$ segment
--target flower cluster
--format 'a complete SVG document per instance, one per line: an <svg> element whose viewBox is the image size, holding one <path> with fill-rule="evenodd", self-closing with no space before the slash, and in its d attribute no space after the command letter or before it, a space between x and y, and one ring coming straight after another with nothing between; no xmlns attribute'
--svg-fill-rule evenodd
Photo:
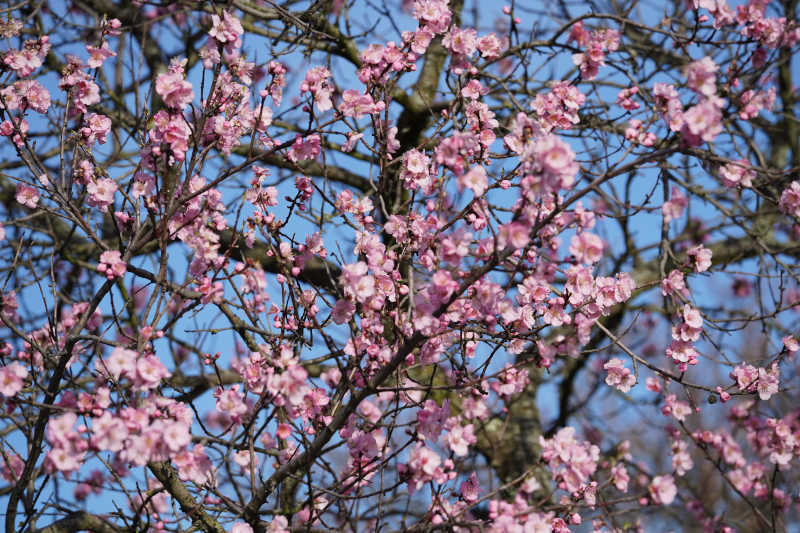
<svg viewBox="0 0 800 533"><path fill-rule="evenodd" d="M149 390L158 387L163 379L172 375L154 353L147 353L139 354L132 350L118 347L114 349L108 357L97 361L95 370L117 381L126 378L130 381L135 389L142 390Z"/></svg>
<svg viewBox="0 0 800 533"><path fill-rule="evenodd" d="M312 98L315 107L318 111L323 112L329 110L333 107L332 101L333 87L329 82L331 75L330 71L326 67L315 67L307 71L303 82L300 89L302 93L309 92Z"/></svg>
<svg viewBox="0 0 800 533"><path fill-rule="evenodd" d="M386 82L389 74L395 72L413 71L417 68L415 64L417 57L416 53L423 53L433 35L425 31L418 31L417 34L404 33L404 38L415 39L411 45L412 51L408 52L403 48L398 47L392 40L384 45L372 44L365 48L361 54L362 66L358 72L358 79L365 84L382 84Z"/></svg>
<svg viewBox="0 0 800 533"><path fill-rule="evenodd" d="M157 77L155 87L156 92L162 99L169 108L180 111L184 109L192 100L194 96L192 84L185 79L184 68L186 61L185 59L181 61L174 61L167 72L161 74Z"/></svg>
<svg viewBox="0 0 800 533"><path fill-rule="evenodd" d="M108 280L112 280L116 278L121 278L125 273L127 269L127 265L122 259L121 252L114 250L109 250L102 253L100 257L100 262L98 265L97 270L105 275Z"/></svg>
<svg viewBox="0 0 800 533"><path fill-rule="evenodd" d="M625 138L630 141L645 146L653 146L656 140L656 136L655 133L647 131L643 128L643 124L641 120L637 119L633 119L629 121L629 125L625 132Z"/></svg>
<svg viewBox="0 0 800 533"><path fill-rule="evenodd" d="M575 40L579 46L586 48L587 52L574 54L572 58L574 64L579 67L583 78L589 80L594 79L597 75L600 67L605 65L606 52L614 52L619 48L620 35L617 30L607 29L591 31L584 29L582 21L578 21L570 28L569 41Z"/></svg>
<svg viewBox="0 0 800 533"><path fill-rule="evenodd" d="M608 385L616 388L622 392L627 393L636 382L636 378L630 370L624 367L623 361L618 358L614 358L604 364L603 368L607 373L605 380Z"/></svg>
<svg viewBox="0 0 800 533"><path fill-rule="evenodd" d="M74 56L69 56L68 61L62 72L62 76L58 84L59 88L68 93L70 101L70 115L76 115L79 113L86 113L89 106L96 104L100 101L100 89L91 76L86 72L80 59Z"/></svg>
<svg viewBox="0 0 800 533"><path fill-rule="evenodd" d="M542 458L552 471L554 480L558 481L560 488L571 493L578 493L583 489L587 488L591 476L595 473L600 454L599 448L595 445L585 442L580 442L575 439L575 429L571 427L561 428L552 439L539 438L542 449Z"/></svg>
<svg viewBox="0 0 800 533"><path fill-rule="evenodd" d="M37 69L41 66L51 47L49 37L45 35L36 40L31 40L25 41L21 50L17 50L13 49L8 51L3 55L2 60L5 66L13 71L20 77L28 77Z"/></svg>
<svg viewBox="0 0 800 533"><path fill-rule="evenodd" d="M752 187L752 181L756 178L756 174L753 170L748 160L740 159L725 165L720 168L720 176L724 185L728 187L734 187L739 186L747 188Z"/></svg>
<svg viewBox="0 0 800 533"><path fill-rule="evenodd" d="M543 130L548 131L555 129L569 129L580 121L578 110L584 105L586 97L578 88L565 81L551 82L551 91L547 93L539 93L531 103L531 107L535 111Z"/></svg>
<svg viewBox="0 0 800 533"><path fill-rule="evenodd" d="M754 367L748 364L740 364L734 368L731 374L731 378L735 379L738 387L743 392L757 392L760 399L765 401L770 399L772 395L777 394L779 390L780 374L780 370L777 364L773 364L769 369Z"/></svg>
<svg viewBox="0 0 800 533"><path fill-rule="evenodd" d="M532 142L527 143L521 157L522 165L521 170L524 174L522 185L526 193L533 198L540 196L544 196L572 187L578 170L574 152L568 144L555 135L547 134Z"/></svg>

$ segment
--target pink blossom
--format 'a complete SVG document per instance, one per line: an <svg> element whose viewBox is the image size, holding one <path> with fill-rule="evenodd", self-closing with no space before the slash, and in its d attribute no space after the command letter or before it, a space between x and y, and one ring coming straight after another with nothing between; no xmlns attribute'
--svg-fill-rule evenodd
<svg viewBox="0 0 800 533"><path fill-rule="evenodd" d="M97 270L105 275L108 280L112 280L115 278L121 278L125 273L127 269L127 265L122 259L121 252L114 250L110 250L102 253L100 257L100 262L98 265Z"/></svg>
<svg viewBox="0 0 800 533"><path fill-rule="evenodd" d="M623 362L618 358L614 358L604 364L603 368L608 373L605 380L608 385L616 388L622 392L628 393L632 386L636 383L636 379L629 369L625 368Z"/></svg>
<svg viewBox="0 0 800 533"><path fill-rule="evenodd" d="M3 57L3 63L21 77L28 77L37 69L41 66L51 47L49 40L49 36L44 35L37 40L31 40L25 41L22 50L9 50Z"/></svg>
<svg viewBox="0 0 800 533"><path fill-rule="evenodd" d="M415 149L412 149L404 154L403 159L404 169L411 174L418 174L427 173L429 169L429 160L427 156L421 152Z"/></svg>
<svg viewBox="0 0 800 533"><path fill-rule="evenodd" d="M476 30L469 28L461 29L453 25L442 41L443 46L455 54L459 54L467 56L471 55L476 51L477 41L477 34Z"/></svg>
<svg viewBox="0 0 800 533"><path fill-rule="evenodd" d="M752 181L756 176L749 162L743 159L739 159L720 168L720 176L724 185L728 187L742 186L747 188L752 187Z"/></svg>
<svg viewBox="0 0 800 533"><path fill-rule="evenodd" d="M742 120L749 120L757 116L762 109L771 110L774 105L777 96L775 87L772 86L767 90L756 91L752 90L747 90L740 95L739 100L741 108L739 116Z"/></svg>
<svg viewBox="0 0 800 533"><path fill-rule="evenodd" d="M690 328L695 329L702 329L702 325L703 321L702 317L697 309L692 308L689 304L685 304L681 310L681 313L684 321Z"/></svg>
<svg viewBox="0 0 800 533"><path fill-rule="evenodd" d="M477 39L477 47L483 58L493 59L498 57L506 46L505 40L500 38L494 33L490 33Z"/></svg>
<svg viewBox="0 0 800 533"><path fill-rule="evenodd" d="M26 119L23 118L17 121L5 120L0 123L0 135L10 137L15 145L20 148L24 146L27 133L29 129L29 125Z"/></svg>
<svg viewBox="0 0 800 533"><path fill-rule="evenodd" d="M785 349L790 353L794 353L800 350L800 342L794 337L790 335L782 337L782 343Z"/></svg>
<svg viewBox="0 0 800 533"><path fill-rule="evenodd" d="M355 148L358 142L363 138L363 134L359 133L354 135L352 132L347 132L347 140L342 147L342 151L347 153L352 152Z"/></svg>
<svg viewBox="0 0 800 533"><path fill-rule="evenodd" d="M426 27L421 27L413 32L407 31L402 33L402 38L404 43L409 43L412 53L420 55L424 54L434 37L434 35L432 31ZM379 73L373 70L369 73L371 79L375 79L379 77Z"/></svg>
<svg viewBox="0 0 800 533"><path fill-rule="evenodd" d="M7 398L13 397L23 389L24 385L24 381L28 376L28 371L26 367L17 362L13 362L0 368L0 393Z"/></svg>
<svg viewBox="0 0 800 533"><path fill-rule="evenodd" d="M503 371L499 376L499 381L492 382L491 387L499 396L507 401L517 394L524 390L530 381L529 376L527 371L523 369L521 370L514 367L507 363Z"/></svg>
<svg viewBox="0 0 800 533"><path fill-rule="evenodd" d="M598 262L602 257L604 245L602 239L595 234L588 232L582 232L572 237L571 244L569 250L578 262L590 265Z"/></svg>
<svg viewBox="0 0 800 533"><path fill-rule="evenodd" d="M547 195L563 189L570 189L574 182L578 169L573 150L563 141L555 135L545 135L534 142L526 144L522 156L522 170L527 174L523 180L522 185L529 193Z"/></svg>
<svg viewBox="0 0 800 533"><path fill-rule="evenodd" d="M620 36L618 30L598 30L591 32L584 30L581 21L574 24L570 30L570 40L576 40L580 46L586 47L587 51L584 53L573 54L572 58L575 65L580 67L581 73L584 78L588 80L594 79L598 73L599 67L605 65L605 51L613 52L618 48Z"/></svg>
<svg viewBox="0 0 800 533"><path fill-rule="evenodd" d="M446 401L440 408L433 400L427 400L424 405L417 413L417 431L424 437L432 440L436 440L444 429L445 424L449 416L450 406Z"/></svg>
<svg viewBox="0 0 800 533"><path fill-rule="evenodd" d="M152 389L158 387L162 380L170 376L171 374L156 356L152 354L148 354L139 358L136 364L135 386L140 389Z"/></svg>
<svg viewBox="0 0 800 533"><path fill-rule="evenodd" d="M520 222L512 222L500 226L499 230L498 247L502 249L508 245L517 250L520 250L526 247L530 241L530 229L527 224Z"/></svg>
<svg viewBox="0 0 800 533"><path fill-rule="evenodd" d="M220 303L224 295L224 289L221 282L213 282L209 277L205 276L199 282L197 288L198 292L202 293L201 302L206 304L209 303Z"/></svg>
<svg viewBox="0 0 800 533"><path fill-rule="evenodd" d="M38 191L33 187L28 186L22 183L18 183L16 187L16 193L15 197L17 202L31 209L35 208L38 204L40 197Z"/></svg>
<svg viewBox="0 0 800 533"><path fill-rule="evenodd" d="M232 527L230 533L253 533L253 530L251 526L244 522L236 521Z"/></svg>
<svg viewBox="0 0 800 533"><path fill-rule="evenodd" d="M678 476L682 476L687 472L693 468L694 464L688 451L688 444L684 441L677 440L673 442L672 449L672 462L673 468Z"/></svg>
<svg viewBox="0 0 800 533"><path fill-rule="evenodd" d="M2 101L0 101L0 108L4 108L10 110L19 110L24 111L29 108L43 114L47 112L51 103L51 99L49 91L45 88L36 80L20 80L0 90L0 95L2 95Z"/></svg>
<svg viewBox="0 0 800 533"><path fill-rule="evenodd" d="M363 65L358 72L358 78L363 84L373 83L384 84L387 80L388 74L392 72L401 72L415 69L416 53L423 53L434 35L427 29L420 29L415 32L402 32L404 42L410 42L412 52L405 52L391 40L384 45L374 44L368 46L361 54Z"/></svg>
<svg viewBox="0 0 800 533"><path fill-rule="evenodd" d="M87 192L89 196L88 204L97 208L104 210L114 203L114 195L118 189L117 185L113 180L105 178L100 178L90 182L87 186Z"/></svg>
<svg viewBox="0 0 800 533"><path fill-rule="evenodd" d="M82 464L85 456L85 452L75 450L68 448L62 448L58 447L50 450L46 457L46 466L49 471L59 471L66 474L73 472L79 469Z"/></svg>
<svg viewBox="0 0 800 533"><path fill-rule="evenodd" d="M630 141L645 146L653 146L655 142L656 138L655 134L652 132L648 132L642 128L642 121L637 119L633 119L629 121L629 126L625 131L625 138Z"/></svg>
<svg viewBox="0 0 800 533"><path fill-rule="evenodd" d="M662 408L662 413L666 416L672 416L680 422L684 422L687 416L692 413L690 406L685 402L679 401L674 394L670 394L665 399L665 404Z"/></svg>
<svg viewBox="0 0 800 533"><path fill-rule="evenodd" d="M442 458L435 452L421 443L417 443L417 445L411 452L409 457L408 468L412 475L412 477L408 484L409 491L418 490L426 483L430 481L435 481L440 483L446 480L442 467Z"/></svg>
<svg viewBox="0 0 800 533"><path fill-rule="evenodd" d="M540 436L539 441L542 447L542 458L552 471L553 478L558 481L561 488L569 492L575 492L584 487L596 470L600 452L598 447L587 442L581 443L574 438L575 429L569 426L561 429L550 440Z"/></svg>
<svg viewBox="0 0 800 533"><path fill-rule="evenodd" d="M331 75L330 71L326 68L321 66L310 69L306 74L305 79L301 86L301 93L310 92L313 98L314 104L319 111L323 112L331 109L333 105L332 100L333 88L328 81Z"/></svg>
<svg viewBox="0 0 800 533"><path fill-rule="evenodd" d="M460 93L464 98L475 99L479 99L484 93L485 95L487 91L478 80L472 79L462 88Z"/></svg>
<svg viewBox="0 0 800 533"><path fill-rule="evenodd" d="M680 270L674 269L668 275L661 283L661 288L662 296L673 295L680 295L685 296L688 294L688 290L686 286L683 273Z"/></svg>
<svg viewBox="0 0 800 533"><path fill-rule="evenodd" d="M378 113L385 108L385 102L374 102L371 96L367 94L362 94L354 90L345 90L342 95L342 102L339 107L340 112L345 116L359 118L365 114L373 114Z"/></svg>
<svg viewBox="0 0 800 533"><path fill-rule="evenodd" d="M646 380L646 385L647 389L653 392L660 393L662 389L661 385L656 378L648 377Z"/></svg>
<svg viewBox="0 0 800 533"><path fill-rule="evenodd" d="M276 106L279 106L282 100L283 89L286 84L285 75L287 71L286 67L278 61L273 60L268 63L268 72L271 76L271 82L269 86L269 93Z"/></svg>
<svg viewBox="0 0 800 533"><path fill-rule="evenodd" d="M716 79L715 73L719 68L715 63L711 57L707 56L702 59L691 63L686 67L687 85L694 91L706 97L713 95L716 91L716 87L715 83Z"/></svg>
<svg viewBox="0 0 800 533"><path fill-rule="evenodd" d="M84 122L85 126L80 130L86 144L91 145L98 141L101 144L105 144L107 135L110 131L112 124L111 119L104 115L100 115L95 113L91 113L85 117Z"/></svg>
<svg viewBox="0 0 800 533"><path fill-rule="evenodd" d="M214 38L219 42L223 44L234 44L239 40L239 36L244 34L244 30L239 19L225 10L221 19L217 14L212 15L212 27L207 34Z"/></svg>
<svg viewBox="0 0 800 533"><path fill-rule="evenodd" d="M415 0L413 6L413 15L420 23L420 25L424 25L435 33L441 33L445 31L449 25L451 20L451 14L447 0Z"/></svg>
<svg viewBox="0 0 800 533"><path fill-rule="evenodd" d="M430 161L429 157L422 152L415 149L407 151L403 156L403 167L401 171L400 176L404 183L404 187L411 190L421 187L423 192L430 193L432 190L433 181L431 177Z"/></svg>
<svg viewBox="0 0 800 533"><path fill-rule="evenodd" d="M700 245L698 245L691 248L687 251L687 256L691 259L695 272L703 272L708 270L712 264L712 251Z"/></svg>
<svg viewBox="0 0 800 533"><path fill-rule="evenodd" d="M480 490L480 486L475 472L472 472L469 478L461 483L460 488L460 493L466 502L471 503L477 501Z"/></svg>
<svg viewBox="0 0 800 533"><path fill-rule="evenodd" d="M783 191L779 203L779 207L782 212L789 214L800 219L800 182L796 181L793 181L788 188Z"/></svg>
<svg viewBox="0 0 800 533"><path fill-rule="evenodd" d="M179 110L184 109L192 100L194 96L192 84L184 79L183 68L181 66L177 68L172 68L167 72L161 74L157 77L155 87L156 92L168 107Z"/></svg>
<svg viewBox="0 0 800 533"><path fill-rule="evenodd" d="M266 529L266 533L289 533L289 522L285 516L275 516L267 527Z"/></svg>
<svg viewBox="0 0 800 533"><path fill-rule="evenodd" d="M624 108L627 111L632 111L637 109L641 106L639 103L632 100L632 97L638 93L639 88L635 86L620 91L617 96L617 104Z"/></svg>
<svg viewBox="0 0 800 533"><path fill-rule="evenodd" d="M191 135L191 131L184 117L179 114L171 114L162 109L153 118L153 127L148 133L149 140L153 143L159 144L164 143L168 144L171 151L176 160L181 161L185 158L185 154L188 149L188 142Z"/></svg>
<svg viewBox="0 0 800 533"><path fill-rule="evenodd" d="M72 412L67 412L61 415L51 418L47 425L46 436L49 443L55 446L69 446L72 440L78 435L74 428L74 426L78 419L77 415Z"/></svg>
<svg viewBox="0 0 800 533"><path fill-rule="evenodd" d="M110 36L116 36L122 34L120 29L122 25L121 21L117 18L111 18L106 21L103 27L103 34Z"/></svg>
<svg viewBox="0 0 800 533"><path fill-rule="evenodd" d="M455 455L462 458L468 454L468 447L478 441L473 432L473 425L471 424L463 425L457 424L450 429L450 430L447 434L447 439L448 445Z"/></svg>
<svg viewBox="0 0 800 533"><path fill-rule="evenodd" d="M243 395L239 391L240 387L238 384L227 390L220 387L215 391L214 396L217 400L216 404L217 410L229 416L231 420L237 423L241 422L248 410L247 405L245 404Z"/></svg>
<svg viewBox="0 0 800 533"><path fill-rule="evenodd" d="M128 436L128 428L121 419L114 416L109 412L105 412L98 418L93 419L92 424L92 445L100 450L105 450L113 452L118 452L122 449Z"/></svg>
<svg viewBox="0 0 800 533"><path fill-rule="evenodd" d="M136 360L139 355L135 351L119 347L115 347L110 356L102 361L98 360L95 365L98 371L106 375L110 375L117 381L122 377L134 377L136 366Z"/></svg>
<svg viewBox="0 0 800 533"><path fill-rule="evenodd" d="M348 300L344 299L339 299L331 312L331 316L334 322L338 324L341 324L347 321L352 317L355 310L354 304Z"/></svg>
<svg viewBox="0 0 800 533"><path fill-rule="evenodd" d="M0 457L0 476L8 482L15 485L24 470L25 462L18 454L6 452L5 457Z"/></svg>
<svg viewBox="0 0 800 533"><path fill-rule="evenodd" d="M627 470L623 463L617 463L611 470L612 479L616 488L622 492L627 492L628 488L628 484L630 480Z"/></svg>
<svg viewBox="0 0 800 533"><path fill-rule="evenodd" d="M769 370L762 368L758 368L758 380L756 388L760 399L765 401L770 399L771 396L778 393L779 389L780 371L777 363L773 363Z"/></svg>
<svg viewBox="0 0 800 533"><path fill-rule="evenodd" d="M698 361L698 354L691 342L679 340L674 340L666 349L666 355L672 359L678 366L680 371L686 371L689 365L696 365Z"/></svg>
<svg viewBox="0 0 800 533"><path fill-rule="evenodd" d="M691 146L699 146L704 142L712 142L718 134L722 132L722 115L721 111L722 103L714 97L703 100L683 113L684 124L680 130L683 138L686 143Z"/></svg>
<svg viewBox="0 0 800 533"><path fill-rule="evenodd" d="M290 363L287 369L279 374L273 374L268 380L267 389L276 396L276 404L283 404L287 403L291 406L296 406L303 405L306 395L311 393L311 388L307 385L308 372L301 366L295 363Z"/></svg>
<svg viewBox="0 0 800 533"><path fill-rule="evenodd" d="M570 129L580 121L578 111L585 103L586 97L578 88L565 81L555 81L550 83L551 91L538 93L531 104L531 108L535 111L542 129L549 131L556 129Z"/></svg>
<svg viewBox="0 0 800 533"><path fill-rule="evenodd" d="M649 492L654 503L658 505L670 505L674 500L677 494L677 489L675 485L674 480L669 474L664 476L655 476L649 486Z"/></svg>
<svg viewBox="0 0 800 533"><path fill-rule="evenodd" d="M94 105L100 101L100 89L89 74L83 70L83 66L79 59L73 56L69 56L67 65L62 72L62 76L59 82L59 88L68 93L73 108L71 115L79 113L86 113L89 105Z"/></svg>
<svg viewBox="0 0 800 533"><path fill-rule="evenodd" d="M673 186L671 190L671 198L662 205L662 214L664 218L664 222L668 223L681 217L685 209L688 205L688 198L683 193L680 188Z"/></svg>
<svg viewBox="0 0 800 533"><path fill-rule="evenodd" d="M89 60L87 61L87 65L91 68L100 68L107 58L115 57L116 53L110 49L107 41L104 40L100 48L89 46L91 45L86 45L86 49L90 56Z"/></svg>
<svg viewBox="0 0 800 533"><path fill-rule="evenodd" d="M298 135L288 153L288 159L293 162L315 159L321 153L321 138L316 133L304 138Z"/></svg>
<svg viewBox="0 0 800 533"><path fill-rule="evenodd" d="M180 452L173 457L173 461L178 470L178 475L181 480L186 481L191 481L198 485L203 485L207 484L215 485L215 472L211 462L205 451L204 445L196 444L190 452L188 450Z"/></svg>
<svg viewBox="0 0 800 533"><path fill-rule="evenodd" d="M198 51L198 55L200 58L205 69L211 69L216 65L220 63L222 58L218 46L218 42L214 37L209 36L204 44L200 48Z"/></svg>
<svg viewBox="0 0 800 533"><path fill-rule="evenodd" d="M169 449L171 453L178 452L182 450L191 443L192 438L189 424L182 421L165 420L160 428L166 445Z"/></svg>

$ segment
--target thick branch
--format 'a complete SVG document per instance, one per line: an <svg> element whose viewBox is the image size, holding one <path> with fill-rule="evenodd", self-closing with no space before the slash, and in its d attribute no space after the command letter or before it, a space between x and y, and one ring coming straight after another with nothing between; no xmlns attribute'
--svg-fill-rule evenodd
<svg viewBox="0 0 800 533"><path fill-rule="evenodd" d="M149 462L148 466L158 480L170 494L178 503L182 511L186 513L192 520L194 526L199 529L208 533L226 533L224 528L204 510L202 504L198 503L187 489L185 485L178 479L177 473L173 467L167 463L163 463Z"/></svg>
<svg viewBox="0 0 800 533"><path fill-rule="evenodd" d="M119 527L109 522L100 516L89 513L85 511L79 511L70 514L63 518L43 528L35 530L35 533L72 533L80 531L91 531L95 533L122 533L128 529Z"/></svg>

